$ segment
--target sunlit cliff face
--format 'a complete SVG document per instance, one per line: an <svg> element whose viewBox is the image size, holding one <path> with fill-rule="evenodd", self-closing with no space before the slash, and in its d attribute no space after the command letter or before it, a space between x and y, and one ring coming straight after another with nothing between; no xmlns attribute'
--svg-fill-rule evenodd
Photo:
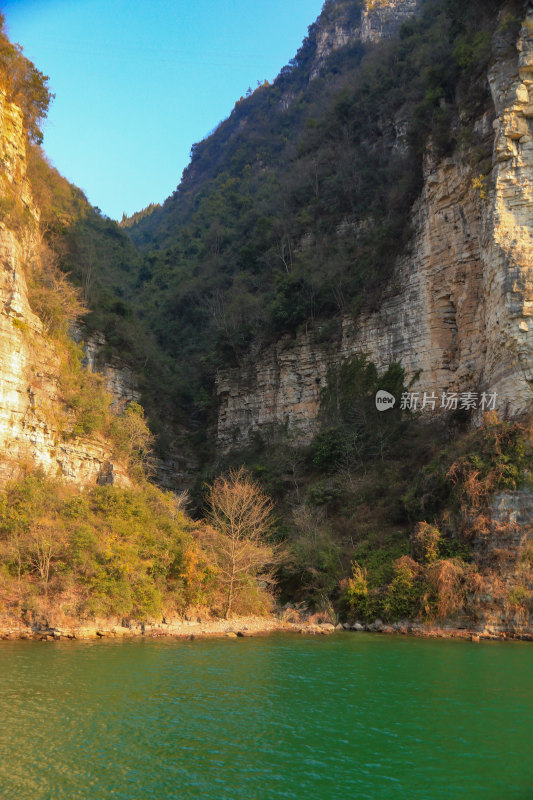
<svg viewBox="0 0 533 800"><path fill-rule="evenodd" d="M0 463L0 478L2 482L16 474L22 465L41 467L52 476L58 475L80 484L96 482L103 466L109 463L110 451L104 442L63 438L60 431L67 412L62 401L59 386L60 359L53 345L44 334L43 324L30 308L25 272L27 266L40 258L39 212L32 200L31 186L26 173L26 138L22 113L15 104L7 102L4 92L0 92L0 157L2 164L2 181L0 185L0 200L7 211L0 225L0 445L2 456Z"/></svg>

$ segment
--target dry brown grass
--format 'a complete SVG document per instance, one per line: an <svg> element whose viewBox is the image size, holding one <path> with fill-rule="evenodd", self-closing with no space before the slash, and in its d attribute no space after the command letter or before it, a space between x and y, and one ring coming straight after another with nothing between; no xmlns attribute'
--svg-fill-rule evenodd
<svg viewBox="0 0 533 800"><path fill-rule="evenodd" d="M426 567L425 576L437 599L436 611L439 618L443 619L454 615L464 607L465 597L465 587L464 583L465 571L465 564L457 559L442 559ZM431 614L426 600L426 613Z"/></svg>

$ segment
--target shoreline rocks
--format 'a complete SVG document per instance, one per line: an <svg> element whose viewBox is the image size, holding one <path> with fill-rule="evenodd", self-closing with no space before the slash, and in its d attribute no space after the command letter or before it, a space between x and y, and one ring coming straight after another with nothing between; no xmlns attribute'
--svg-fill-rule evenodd
<svg viewBox="0 0 533 800"><path fill-rule="evenodd" d="M26 640L51 642L65 640L86 640L101 641L140 638L172 638L191 641L200 638L224 638L237 639L268 635L274 633L289 633L314 636L321 635L363 633L410 636L420 638L439 638L468 640L473 642L518 640L523 641L533 641L533 633L513 631L480 630L448 626L426 625L408 620L387 624L378 619L371 623L338 624L308 621L289 622L273 617L238 617L230 619L178 619L151 623L126 620L95 620L93 624L74 620L61 627L53 627L43 623L31 626L20 623L0 624L0 641Z"/></svg>

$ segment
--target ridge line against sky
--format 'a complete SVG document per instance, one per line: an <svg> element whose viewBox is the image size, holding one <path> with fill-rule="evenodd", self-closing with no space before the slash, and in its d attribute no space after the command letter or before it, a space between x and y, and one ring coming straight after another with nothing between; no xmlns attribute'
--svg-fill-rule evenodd
<svg viewBox="0 0 533 800"><path fill-rule="evenodd" d="M191 146L207 136L229 114L238 98L265 79L272 81L295 54L323 6L323 0L176 0L152 0L148 8L144 0L11 0L4 0L0 7L6 19L8 36L23 46L25 55L49 78L50 89L55 94L44 129L44 150L58 170L87 194L89 201L115 220L139 210L152 202L162 202L174 191L189 160Z"/></svg>

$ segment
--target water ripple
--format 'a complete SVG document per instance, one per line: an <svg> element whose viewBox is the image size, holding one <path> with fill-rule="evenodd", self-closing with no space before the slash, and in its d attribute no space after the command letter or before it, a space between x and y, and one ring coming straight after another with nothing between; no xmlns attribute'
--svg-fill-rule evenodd
<svg viewBox="0 0 533 800"><path fill-rule="evenodd" d="M341 635L319 640L285 636L238 640L33 643L6 642L0 648L0 797L15 800L273 800L288 798L312 800L364 799L409 800L524 800L533 796L529 745L533 715L532 650L526 645L423 641L361 635Z"/></svg>

